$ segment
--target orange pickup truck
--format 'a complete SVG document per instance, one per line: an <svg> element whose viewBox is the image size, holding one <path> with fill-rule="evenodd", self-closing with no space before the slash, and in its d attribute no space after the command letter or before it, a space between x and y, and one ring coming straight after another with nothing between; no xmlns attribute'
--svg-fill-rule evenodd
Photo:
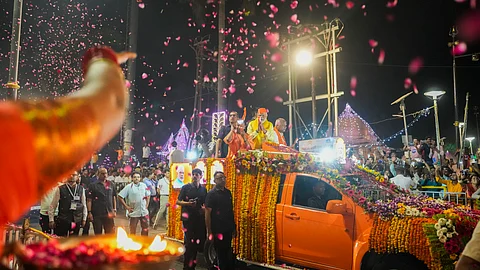
<svg viewBox="0 0 480 270"><path fill-rule="evenodd" d="M238 235L233 244L238 258L248 263L279 268L348 269L406 269L454 269L454 263L458 258L463 247L453 253L438 240L436 226L438 218L451 218L455 223L455 211L468 214L474 221L478 220L478 214L447 202L411 195L402 191L380 179L358 170L348 175L341 175L336 171L315 162L307 154L281 155L258 151L250 151L239 155L235 160L224 161L225 173L227 177L227 187L232 191ZM182 237L178 210L169 212L169 236L177 238ZM210 248L205 251L207 260L213 263L215 258L214 250ZM461 242L468 241L474 228L470 226ZM210 165L213 160L201 161ZM212 173L207 165L207 176ZM207 183L207 189L212 185ZM445 241L455 240L449 238Z"/></svg>

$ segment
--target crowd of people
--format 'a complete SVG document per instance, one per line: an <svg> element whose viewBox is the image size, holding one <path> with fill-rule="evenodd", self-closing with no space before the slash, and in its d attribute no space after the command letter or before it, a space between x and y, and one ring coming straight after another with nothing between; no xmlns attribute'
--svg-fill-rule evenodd
<svg viewBox="0 0 480 270"><path fill-rule="evenodd" d="M158 225L161 221L166 219L169 193L169 169L163 162L156 167L148 166L143 163L132 172L126 172L121 169L99 167L95 173L92 169L83 169L81 173L76 172L72 173L65 183L60 183L41 199L40 224L43 232L60 236L66 236L79 235L81 227L83 235L88 235L91 223L95 234L112 233L114 228L114 219L117 214L117 202L121 204L130 222L130 234L136 234L138 222L140 221L142 235L148 235L148 228Z"/></svg>
<svg viewBox="0 0 480 270"><path fill-rule="evenodd" d="M378 149L372 151L360 150L356 153L350 153L350 158L355 162L359 163L368 168L379 172L383 175L385 180L389 181L406 190L417 190L431 196L439 196L443 197L445 192L452 193L465 193L465 197L472 198L478 198L480 194L480 185L479 181L480 171L473 155L469 155L470 149L463 150L466 154L459 158L460 151L448 158L443 149L443 142L440 142L440 148L430 136L423 140L414 139L412 144L405 147L400 155L393 151L389 152Z"/></svg>

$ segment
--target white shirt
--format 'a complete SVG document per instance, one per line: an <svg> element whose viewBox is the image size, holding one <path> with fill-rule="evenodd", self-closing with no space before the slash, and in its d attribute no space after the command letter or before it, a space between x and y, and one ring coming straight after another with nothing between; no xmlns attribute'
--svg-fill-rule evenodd
<svg viewBox="0 0 480 270"><path fill-rule="evenodd" d="M391 177L391 182L398 186L399 187L406 190L410 190L410 186L413 186L413 188L416 188L416 184L410 177L406 177L400 174L398 174L398 175L392 178Z"/></svg>
<svg viewBox="0 0 480 270"><path fill-rule="evenodd" d="M58 185L57 187L55 187L51 190L42 198L40 207L40 214L43 215L47 216L49 212L49 208L54 198L57 188L58 190ZM54 215L57 216L58 214L58 207L56 207Z"/></svg>
<svg viewBox="0 0 480 270"><path fill-rule="evenodd" d="M157 184L157 189L159 189L159 194L162 195L169 195L169 180L165 177L164 177L160 179Z"/></svg>
<svg viewBox="0 0 480 270"><path fill-rule="evenodd" d="M151 196L145 183L140 182L136 184L131 183L126 186L122 189L118 195L124 199L127 205L133 208L133 212L129 213L129 217L143 217L149 214L147 207L147 197Z"/></svg>
<svg viewBox="0 0 480 270"><path fill-rule="evenodd" d="M146 146L143 147L143 152L142 157L145 158L149 158L149 157L151 153L150 147Z"/></svg>

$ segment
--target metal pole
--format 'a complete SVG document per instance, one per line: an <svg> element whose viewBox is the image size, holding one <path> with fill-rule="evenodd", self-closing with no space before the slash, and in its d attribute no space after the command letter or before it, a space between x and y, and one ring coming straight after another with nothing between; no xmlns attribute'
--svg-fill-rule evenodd
<svg viewBox="0 0 480 270"><path fill-rule="evenodd" d="M406 138L406 140L404 144L406 146L408 146L408 132L406 119L405 108L405 104L404 100L402 100L400 105L400 109L402 110L404 126L404 130Z"/></svg>
<svg viewBox="0 0 480 270"><path fill-rule="evenodd" d="M326 71L327 91L327 96L328 94L327 101L327 112L328 110L327 119L327 124L330 128L330 124L332 120L331 115L331 82L330 63L330 53L328 53L326 56ZM331 135L331 130L327 135L326 133L326 137L330 137ZM327 47L327 52L329 52L329 49L328 44Z"/></svg>
<svg viewBox="0 0 480 270"><path fill-rule="evenodd" d="M226 86L226 73L227 69L226 69L222 59L223 58L225 43L225 36L224 32L225 26L225 0L219 0L219 5L218 28L218 67L217 90L217 111L226 111L226 98L223 97L223 89L226 89L225 84Z"/></svg>
<svg viewBox="0 0 480 270"><path fill-rule="evenodd" d="M294 120L295 136L296 138L300 138L298 127L300 125L298 124L299 120L303 122L299 116L299 113L297 105L298 93L297 75L295 69L293 69L293 75L292 77L293 81L292 86L293 84L293 94L292 92L293 97L292 104L294 113L295 112L293 120Z"/></svg>
<svg viewBox="0 0 480 270"><path fill-rule="evenodd" d="M292 78L293 76L291 62L292 64L291 57L291 48L290 44L287 45L288 63L288 80L289 90L288 94L289 102L291 103L292 101L293 82ZM293 123L293 112L292 103L288 107L289 119L289 123L287 124L292 125ZM289 128L289 146L293 145L293 126Z"/></svg>
<svg viewBox="0 0 480 270"><path fill-rule="evenodd" d="M4 86L8 89L7 94L7 99L11 100L12 99L16 101L18 98L18 90L20 87L18 83L18 69L19 55L21 35L22 19L23 0L14 0L14 5L12 25L12 33L10 53L9 78L9 82Z"/></svg>
<svg viewBox="0 0 480 270"><path fill-rule="evenodd" d="M437 103L437 99L436 95L433 99L434 103L435 122L436 135L436 139L437 145L439 148L440 150L440 130L439 125L438 110Z"/></svg>
<svg viewBox="0 0 480 270"><path fill-rule="evenodd" d="M199 49L200 53L199 52L200 56L199 66L200 64L199 71L197 81L197 85L199 85L198 94L198 105L197 109L198 121L198 128L195 130L199 131L201 129L202 125L202 118L199 113L202 111L202 105L203 85L203 80L202 76L203 70L204 50L205 45L202 41L202 44Z"/></svg>
<svg viewBox="0 0 480 270"><path fill-rule="evenodd" d="M456 39L457 31L455 27L456 26L453 26L450 32L450 36L452 37L452 41L451 45L452 51L452 57L453 61L452 64L453 80L454 100L454 110L455 122L455 126L458 126L459 120L457 102L457 92L456 71L456 60L455 53ZM455 128L456 144L457 149L458 149L459 143L459 132L458 128Z"/></svg>
<svg viewBox="0 0 480 270"><path fill-rule="evenodd" d="M135 115L134 111L135 107L134 96L135 98L136 85L135 81L136 73L136 62L133 58L127 62L127 73L126 78L131 84L129 91L130 100L129 104L125 123L124 128L124 136L123 144L124 154L123 159L125 163L129 163L131 155L131 151L133 144L133 132L135 121ZM137 43L138 21L138 5L137 0L130 0L129 10L130 8L128 26L129 24L129 33L127 43L127 51L137 52Z"/></svg>
<svg viewBox="0 0 480 270"><path fill-rule="evenodd" d="M332 43L332 47L333 53L332 52L333 71L332 69L333 75L333 94L336 94L338 90L337 83L337 76L336 55L335 49L336 43L336 39L335 28L331 26ZM337 137L338 135L338 99L336 96L334 99L334 126L333 124L334 130L334 136Z"/></svg>
<svg viewBox="0 0 480 270"><path fill-rule="evenodd" d="M312 121L313 139L317 138L317 131L316 124L317 126L316 111L316 101L315 96L316 98L315 84L314 71L313 64L312 62L311 73L312 76L311 81L311 87L312 105Z"/></svg>

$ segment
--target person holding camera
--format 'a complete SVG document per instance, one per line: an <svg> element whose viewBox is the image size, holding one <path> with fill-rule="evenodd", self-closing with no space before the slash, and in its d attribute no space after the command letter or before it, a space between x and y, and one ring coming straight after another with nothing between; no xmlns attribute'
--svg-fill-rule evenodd
<svg viewBox="0 0 480 270"><path fill-rule="evenodd" d="M235 157L238 151L243 150L249 150L254 148L254 143L250 136L245 132L245 125L243 120L239 120L235 125L233 125L230 131L224 139L224 141L228 146L228 151L227 158Z"/></svg>
<svg viewBox="0 0 480 270"><path fill-rule="evenodd" d="M197 252L202 250L206 234L204 214L204 209L203 207L207 193L206 188L199 184L203 174L200 169L197 168L192 171L192 182L184 185L181 189L177 202L177 205L181 206L181 210L182 214L181 217L183 224L184 232L184 243L186 250L184 256L184 269L195 269Z"/></svg>
<svg viewBox="0 0 480 270"><path fill-rule="evenodd" d="M197 145L198 157L201 158L207 158L212 157L214 149L213 149L215 146L211 144L214 144L211 140L212 137L207 129L201 129L195 138Z"/></svg>

